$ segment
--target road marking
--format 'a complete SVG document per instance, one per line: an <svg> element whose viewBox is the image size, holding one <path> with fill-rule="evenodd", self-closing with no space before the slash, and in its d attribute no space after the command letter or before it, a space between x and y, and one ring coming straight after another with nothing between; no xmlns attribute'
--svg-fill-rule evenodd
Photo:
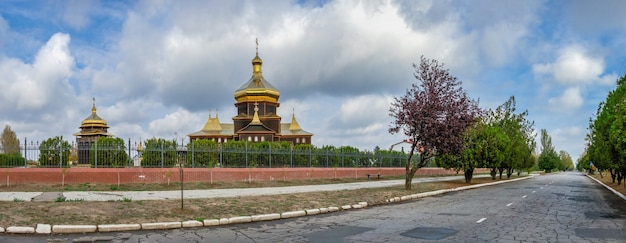
<svg viewBox="0 0 626 243"><path fill-rule="evenodd" d="M543 187L540 187L540 189L543 189Z"/></svg>
<svg viewBox="0 0 626 243"><path fill-rule="evenodd" d="M514 203L510 203L506 205L508 207L512 205Z"/></svg>
<svg viewBox="0 0 626 243"><path fill-rule="evenodd" d="M488 218L482 218L477 221L475 222L477 223L481 223L487 219Z"/></svg>
<svg viewBox="0 0 626 243"><path fill-rule="evenodd" d="M535 193L537 191L532 191L532 193Z"/></svg>
<svg viewBox="0 0 626 243"><path fill-rule="evenodd" d="M528 196L526 195L525 195L521 198L526 198Z"/></svg>

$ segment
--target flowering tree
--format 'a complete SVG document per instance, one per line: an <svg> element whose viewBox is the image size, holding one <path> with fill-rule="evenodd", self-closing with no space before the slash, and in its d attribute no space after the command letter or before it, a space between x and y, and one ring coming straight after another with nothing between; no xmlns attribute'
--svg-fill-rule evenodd
<svg viewBox="0 0 626 243"><path fill-rule="evenodd" d="M415 71L414 76L418 82L412 84L403 97L396 97L390 108L390 114L394 119L388 131L393 134L402 133L411 139L411 147L406 163L405 189L410 190L414 175L418 169L425 166L429 160L438 154L459 154L463 147L463 134L466 128L474 122L481 112L478 106L478 102L469 98L461 86L462 82L448 72L438 61L422 57L419 65L413 64ZM417 150L420 156L415 163L411 163L412 157Z"/></svg>

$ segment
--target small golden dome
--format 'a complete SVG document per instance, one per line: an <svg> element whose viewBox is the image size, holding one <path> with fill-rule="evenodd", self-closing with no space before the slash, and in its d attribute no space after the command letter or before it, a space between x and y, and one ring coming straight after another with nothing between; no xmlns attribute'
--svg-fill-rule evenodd
<svg viewBox="0 0 626 243"><path fill-rule="evenodd" d="M96 111L95 102L95 97L93 100L92 112L90 116L84 119L81 125L81 128L86 127L97 127L108 128L108 125L106 121L97 115Z"/></svg>

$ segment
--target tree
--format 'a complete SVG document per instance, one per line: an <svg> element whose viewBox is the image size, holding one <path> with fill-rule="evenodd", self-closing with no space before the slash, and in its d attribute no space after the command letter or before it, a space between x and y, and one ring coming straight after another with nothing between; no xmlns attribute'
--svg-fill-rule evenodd
<svg viewBox="0 0 626 243"><path fill-rule="evenodd" d="M57 167L61 166L64 167L68 167L68 164L71 146L68 142L63 140L61 136L57 136L53 138L49 138L43 141L39 146L40 153L39 156L39 165L47 167Z"/></svg>
<svg viewBox="0 0 626 243"><path fill-rule="evenodd" d="M542 151L540 155L538 163L539 169L543 170L549 174L553 169L557 169L560 162L559 157L554 148L552 144L551 138L548 134L546 129L541 129L541 138L540 143L541 141Z"/></svg>
<svg viewBox="0 0 626 243"><path fill-rule="evenodd" d="M438 154L460 154L463 147L463 134L468 126L474 122L481 112L478 106L478 102L469 98L461 86L462 82L452 75L437 60L430 60L422 56L419 65L413 64L415 71L414 76L418 82L412 84L404 96L395 98L390 108L390 116L395 118L388 131L392 134L402 133L411 139L411 148L405 164L405 189L411 190L412 179L419 168L423 167ZM417 151L419 159L412 163L412 157Z"/></svg>
<svg viewBox="0 0 626 243"><path fill-rule="evenodd" d="M482 120L474 124L467 129L464 135L464 147L462 152L458 155L450 154L439 156L437 161L438 165L444 168L449 169L453 168L458 171L463 170L466 183L470 183L473 176L474 169L478 167L485 167L492 168L492 177L495 181L495 171L505 158L505 147L508 142L504 132L498 127L490 126Z"/></svg>
<svg viewBox="0 0 626 243"><path fill-rule="evenodd" d="M192 142L187 144L187 161L195 167L199 167L212 168L216 166L219 162L219 144L215 141L207 139L197 139Z"/></svg>
<svg viewBox="0 0 626 243"><path fill-rule="evenodd" d="M90 151L90 163L92 167L122 167L129 163L128 155L126 152L126 147L123 139L119 138L105 137L101 137L91 146Z"/></svg>
<svg viewBox="0 0 626 243"><path fill-rule="evenodd" d="M163 168L174 167L177 161L176 146L176 140L167 140L160 138L153 138L145 141L143 154L142 155L142 167L165 167Z"/></svg>
<svg viewBox="0 0 626 243"><path fill-rule="evenodd" d="M4 152L2 153L9 154L20 154L20 143L15 133L11 128L9 125L5 125L5 127L1 135L0 136L0 150Z"/></svg>
<svg viewBox="0 0 626 243"><path fill-rule="evenodd" d="M595 120L590 120L589 131L587 136L589 161L593 164L602 176L602 171L607 170L610 172L613 182L617 179L618 186L626 177L626 105L624 101L626 98L626 76L622 76L617 82L617 87L608 94L605 102L600 103L597 112Z"/></svg>
<svg viewBox="0 0 626 243"><path fill-rule="evenodd" d="M560 165L559 163L558 169L561 171L572 170L574 169L574 165L573 160L570 155L566 151L562 150L560 152L559 150Z"/></svg>
<svg viewBox="0 0 626 243"><path fill-rule="evenodd" d="M534 126L534 122L527 120L528 110L521 113L517 114L515 97L511 96L507 101L495 109L488 112L487 118L489 125L500 127L508 139L505 150L505 155L506 159L499 165L498 169L501 179L503 171L507 171L507 178L510 178L515 168L519 171L527 168L532 167L532 152L535 148Z"/></svg>

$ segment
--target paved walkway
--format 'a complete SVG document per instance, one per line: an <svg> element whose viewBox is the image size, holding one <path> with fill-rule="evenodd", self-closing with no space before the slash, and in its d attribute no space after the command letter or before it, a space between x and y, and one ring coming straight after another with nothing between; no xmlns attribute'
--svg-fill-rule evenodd
<svg viewBox="0 0 626 243"><path fill-rule="evenodd" d="M334 184L312 185L280 187L246 188L220 189L198 190L184 190L184 199L235 197L247 196L270 195L326 191L352 190L366 188L377 188L404 185L405 180L371 180L373 181L350 183ZM145 200L156 200L179 199L181 195L180 189L172 191L79 191L57 192L0 192L0 201L12 201L16 200L29 201L54 201L62 195L67 200L102 201L134 200L132 201ZM454 180L463 180L464 176L446 176L444 177L415 177L412 183L419 183ZM485 177L489 177L488 173L481 175L475 175L474 178Z"/></svg>

